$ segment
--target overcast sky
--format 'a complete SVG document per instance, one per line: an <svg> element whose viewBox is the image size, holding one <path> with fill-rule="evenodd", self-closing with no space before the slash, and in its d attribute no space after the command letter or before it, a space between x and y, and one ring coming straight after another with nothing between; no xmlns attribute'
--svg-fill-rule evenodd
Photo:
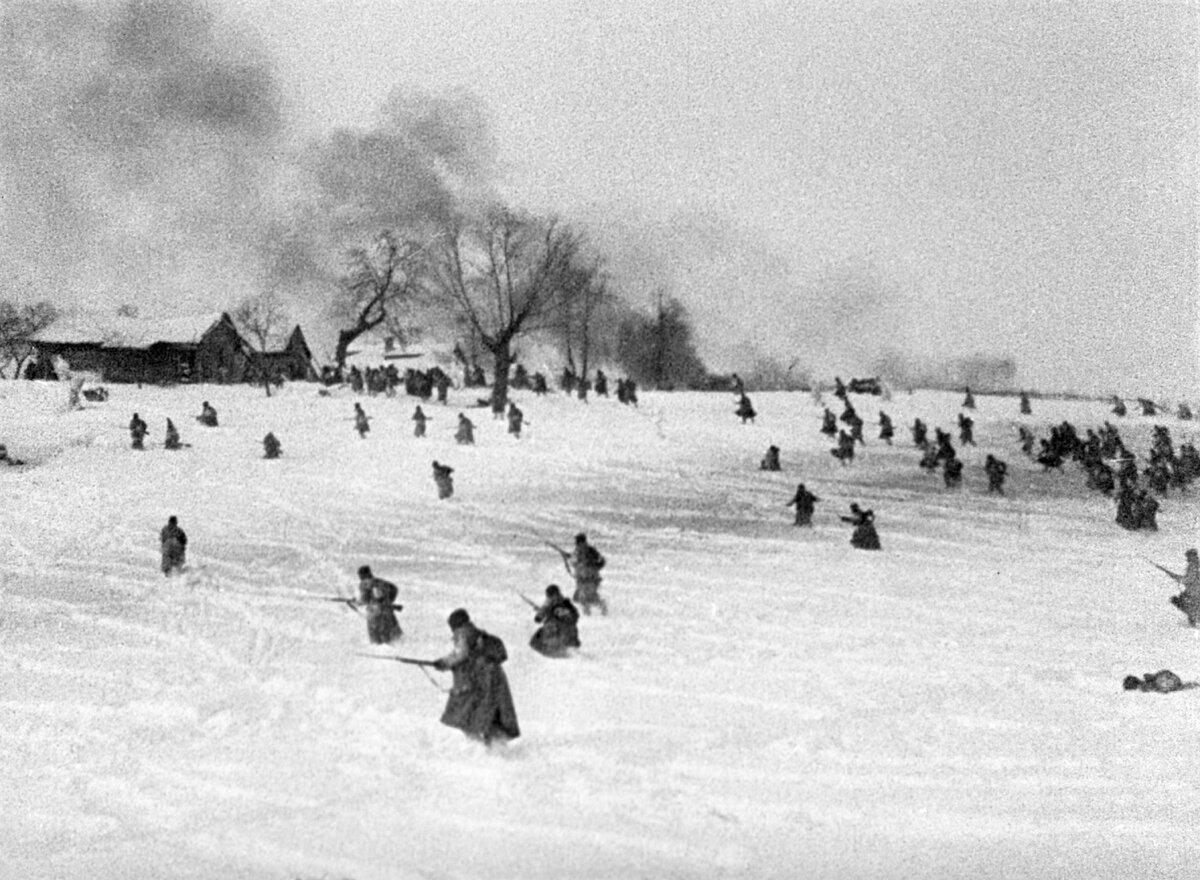
<svg viewBox="0 0 1200 880"><path fill-rule="evenodd" d="M472 92L488 109L500 154L503 191L516 203L594 222L630 292L647 301L655 284L666 284L693 312L710 367L737 370L752 346L811 366L819 375L861 371L884 346L929 358L981 353L1016 357L1022 383L1037 388L1195 396L1200 388L1200 309L1197 302L1197 6L1159 2L1084 3L544 3L222 0L221 17L258 36L274 59L289 127L316 136L338 126L369 127L391 91Z"/></svg>

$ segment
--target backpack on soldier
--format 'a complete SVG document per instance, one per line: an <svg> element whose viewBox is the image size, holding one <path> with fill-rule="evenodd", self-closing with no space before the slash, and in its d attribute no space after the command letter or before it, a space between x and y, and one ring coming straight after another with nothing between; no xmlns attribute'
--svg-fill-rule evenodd
<svg viewBox="0 0 1200 880"><path fill-rule="evenodd" d="M497 664L504 663L507 659L507 652L503 642L500 638L484 631L480 630L477 645L477 649L480 655L486 659Z"/></svg>
<svg viewBox="0 0 1200 880"><path fill-rule="evenodd" d="M606 563L605 559L596 548L589 545L586 552L586 562L588 566L598 570L603 568Z"/></svg>

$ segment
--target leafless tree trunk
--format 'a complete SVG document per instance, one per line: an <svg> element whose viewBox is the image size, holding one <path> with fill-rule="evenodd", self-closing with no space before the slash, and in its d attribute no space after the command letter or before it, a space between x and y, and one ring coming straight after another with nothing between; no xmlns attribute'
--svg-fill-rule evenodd
<svg viewBox="0 0 1200 880"><path fill-rule="evenodd" d="M271 377L267 368L265 355L268 344L278 333L287 320L287 314L275 290L270 290L257 296L245 300L236 308L232 315L233 320L243 333L252 336L258 345L256 353L257 365L261 380L267 396L271 395Z"/></svg>
<svg viewBox="0 0 1200 880"><path fill-rule="evenodd" d="M364 334L383 324L405 304L415 301L420 287L425 265L426 248L408 240L399 240L389 231L384 231L372 249L356 248L349 253L349 269L343 280L341 293L334 305L335 314L348 325L339 331L335 357L339 370L344 367L350 345Z"/></svg>

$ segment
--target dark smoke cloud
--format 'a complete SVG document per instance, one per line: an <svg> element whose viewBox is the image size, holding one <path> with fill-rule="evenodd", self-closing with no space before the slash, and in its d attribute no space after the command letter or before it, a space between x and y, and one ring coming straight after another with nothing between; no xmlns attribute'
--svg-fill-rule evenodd
<svg viewBox="0 0 1200 880"><path fill-rule="evenodd" d="M270 63L256 44L221 27L209 8L187 0L136 0L121 4L9 3L0 14L0 139L4 196L0 224L6 244L0 257L5 296L23 299L49 298L65 308L130 302L146 311L221 305L260 286L262 233L270 213L271 165L283 130L280 97Z"/></svg>

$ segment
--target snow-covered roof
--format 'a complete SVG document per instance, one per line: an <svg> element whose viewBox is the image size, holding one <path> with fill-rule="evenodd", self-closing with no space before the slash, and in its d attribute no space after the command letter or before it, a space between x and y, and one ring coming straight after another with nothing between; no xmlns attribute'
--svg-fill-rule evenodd
<svg viewBox="0 0 1200 880"><path fill-rule="evenodd" d="M31 342L67 344L96 344L112 348L147 348L158 343L189 345L197 344L212 327L226 317L225 312L175 316L168 318L134 318L117 315L85 314L66 316L30 338Z"/></svg>

